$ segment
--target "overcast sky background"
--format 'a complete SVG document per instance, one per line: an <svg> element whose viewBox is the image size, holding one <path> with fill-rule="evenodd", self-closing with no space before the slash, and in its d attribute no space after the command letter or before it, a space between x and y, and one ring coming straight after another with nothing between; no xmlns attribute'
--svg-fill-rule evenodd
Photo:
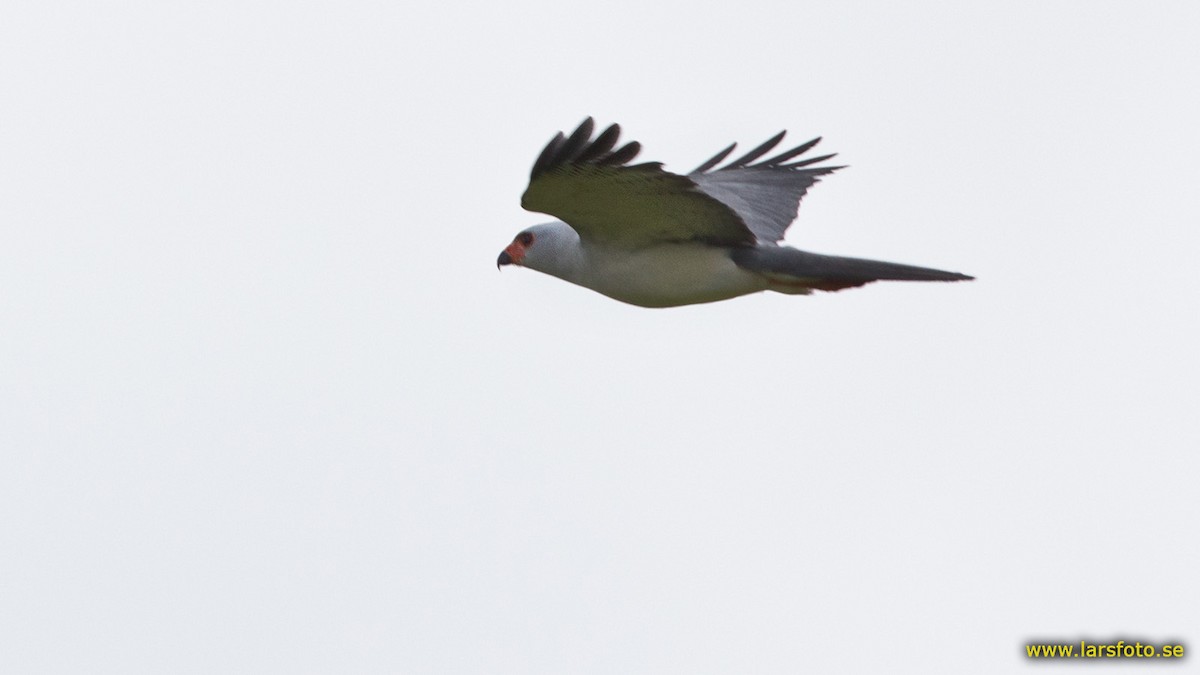
<svg viewBox="0 0 1200 675"><path fill-rule="evenodd" d="M1131 638L1199 646L1200 304L1200 6L1196 3L570 3L558 1L467 5L387 2L5 3L0 44L0 671L15 673L571 673L1022 672L1036 667L1021 656L1029 638ZM801 248L971 272L973 284L886 284L806 298L767 294L669 311L635 308L525 269L495 270L495 257L521 227L548 219L518 208L530 166L546 140L589 115L621 125L649 159L685 172L734 139L751 146L784 127L852 165L810 191L787 241Z"/></svg>

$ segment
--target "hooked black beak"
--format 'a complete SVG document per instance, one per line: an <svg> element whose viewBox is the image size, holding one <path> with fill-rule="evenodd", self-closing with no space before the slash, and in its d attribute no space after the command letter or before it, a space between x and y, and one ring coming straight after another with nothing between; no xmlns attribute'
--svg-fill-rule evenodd
<svg viewBox="0 0 1200 675"><path fill-rule="evenodd" d="M501 266L512 264L512 260L511 256L506 252L508 251L504 251L499 254L497 261L497 266L498 270Z"/></svg>

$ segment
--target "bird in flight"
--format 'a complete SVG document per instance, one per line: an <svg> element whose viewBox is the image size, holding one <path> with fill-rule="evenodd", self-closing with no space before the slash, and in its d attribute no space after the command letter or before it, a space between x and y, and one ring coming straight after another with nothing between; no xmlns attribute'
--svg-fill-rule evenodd
<svg viewBox="0 0 1200 675"><path fill-rule="evenodd" d="M716 168L737 146L732 144L686 175L665 171L659 162L629 164L641 150L636 140L617 148L621 128L615 123L593 138L594 122L589 116L569 137L559 131L536 159L522 202L523 208L562 219L522 230L498 257L497 264L527 267L590 289L620 301L644 307L667 307L712 302L768 290L788 294L809 294L814 290L835 291L881 280L916 281L957 281L973 279L969 275L896 263L818 254L779 244L796 215L801 198L821 177L844 167L820 165L835 155L800 158L820 141L820 137L761 161L784 138L784 131L720 168Z"/></svg>

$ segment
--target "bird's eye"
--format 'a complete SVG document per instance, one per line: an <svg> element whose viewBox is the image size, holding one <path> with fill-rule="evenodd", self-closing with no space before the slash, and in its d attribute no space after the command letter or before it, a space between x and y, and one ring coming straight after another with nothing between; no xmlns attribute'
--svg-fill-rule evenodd
<svg viewBox="0 0 1200 675"><path fill-rule="evenodd" d="M532 233L528 232L521 232L517 237L518 242L523 246L528 247L533 243L534 237Z"/></svg>

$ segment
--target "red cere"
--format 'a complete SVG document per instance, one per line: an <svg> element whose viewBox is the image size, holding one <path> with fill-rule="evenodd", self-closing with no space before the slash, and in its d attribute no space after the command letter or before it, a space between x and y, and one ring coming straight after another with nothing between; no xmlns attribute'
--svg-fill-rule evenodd
<svg viewBox="0 0 1200 675"><path fill-rule="evenodd" d="M504 250L508 255L514 264L522 264L523 259L525 256L525 248L519 240L515 240Z"/></svg>

